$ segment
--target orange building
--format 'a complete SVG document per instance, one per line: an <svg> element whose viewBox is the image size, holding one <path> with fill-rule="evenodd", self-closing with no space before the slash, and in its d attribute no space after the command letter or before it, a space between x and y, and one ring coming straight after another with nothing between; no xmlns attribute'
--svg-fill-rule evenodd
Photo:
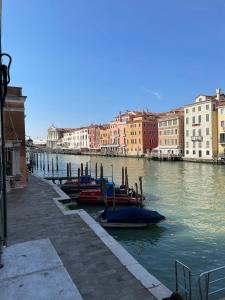
<svg viewBox="0 0 225 300"><path fill-rule="evenodd" d="M27 183L27 173L26 162L25 139L25 124L24 120L25 116L24 111L24 103L27 97L22 95L22 88L18 87L8 87L8 90L5 103L4 112L5 136L6 160L6 169L7 189L14 187L24 187Z"/></svg>

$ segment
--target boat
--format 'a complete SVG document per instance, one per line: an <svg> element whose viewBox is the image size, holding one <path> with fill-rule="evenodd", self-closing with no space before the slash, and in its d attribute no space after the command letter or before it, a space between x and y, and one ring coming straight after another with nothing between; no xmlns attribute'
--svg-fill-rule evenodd
<svg viewBox="0 0 225 300"><path fill-rule="evenodd" d="M103 197L102 193L100 189L87 189L79 192L79 194L75 194L74 198L78 204L84 204L109 205L113 205L115 202L115 205L129 206L132 205L142 205L140 196L136 197L135 195L135 197L130 194L125 193L123 190L115 192L115 197L110 193L107 194L107 197ZM73 199L73 194L69 196Z"/></svg>
<svg viewBox="0 0 225 300"><path fill-rule="evenodd" d="M117 228L132 228L145 227L162 222L166 219L165 216L164 216L160 214L156 211L149 210L142 208L133 207L129 207L127 208L112 210L105 209L100 215L99 214L98 220L100 224L104 227Z"/></svg>

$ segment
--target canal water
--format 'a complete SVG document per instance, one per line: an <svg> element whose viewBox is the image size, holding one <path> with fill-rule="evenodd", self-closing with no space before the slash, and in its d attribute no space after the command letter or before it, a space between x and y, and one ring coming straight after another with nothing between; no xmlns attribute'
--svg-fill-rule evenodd
<svg viewBox="0 0 225 300"><path fill-rule="evenodd" d="M158 225L143 229L113 229L108 232L116 239L151 273L171 289L175 290L175 274L174 263L177 258L191 269L197 280L199 273L225 265L225 166L184 162L149 161L144 159L85 156L59 155L59 173L66 169L66 163L71 161L73 170L77 169L81 162L91 165L93 176L95 163L102 163L104 167L104 174L113 177L116 184L121 184L121 168L126 166L128 170L130 187L137 181L139 176L143 176L143 190L146 197L145 206L150 209L155 210L166 216L166 221ZM97 216L100 208L86 207L93 216ZM44 175L39 169L39 174Z"/></svg>

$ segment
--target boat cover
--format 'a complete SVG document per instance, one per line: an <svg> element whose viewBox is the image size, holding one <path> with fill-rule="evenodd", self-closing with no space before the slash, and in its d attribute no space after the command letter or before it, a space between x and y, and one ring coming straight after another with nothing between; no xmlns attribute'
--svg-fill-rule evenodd
<svg viewBox="0 0 225 300"><path fill-rule="evenodd" d="M165 220L165 217L157 212L158 211L153 211L142 208L132 207L127 207L129 208L125 208L116 210L109 210L105 209L101 214L100 217L104 220L105 220L109 223L157 223L162 221Z"/></svg>

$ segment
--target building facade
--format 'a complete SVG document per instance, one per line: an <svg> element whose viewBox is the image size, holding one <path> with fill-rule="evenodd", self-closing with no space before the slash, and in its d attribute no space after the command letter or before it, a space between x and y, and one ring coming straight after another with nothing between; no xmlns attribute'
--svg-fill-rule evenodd
<svg viewBox="0 0 225 300"><path fill-rule="evenodd" d="M184 109L184 123L185 145L185 158L197 159L213 159L217 158L218 154L218 113L217 108L220 102L224 97L221 93L220 89L217 89L215 96L200 95L196 98L194 104L186 105Z"/></svg>
<svg viewBox="0 0 225 300"><path fill-rule="evenodd" d="M101 148L100 143L100 132L101 126L99 125L90 125L88 128L89 143L89 147L90 151L95 152L99 152Z"/></svg>
<svg viewBox="0 0 225 300"><path fill-rule="evenodd" d="M158 115L153 113L145 112L136 112L136 114L132 116L132 118L127 122L125 126L126 144L125 151L127 155L143 155L150 151L158 145L158 127L157 129L158 123Z"/></svg>
<svg viewBox="0 0 225 300"><path fill-rule="evenodd" d="M217 111L218 113L218 157L221 159L225 159L225 101L220 101Z"/></svg>
<svg viewBox="0 0 225 300"><path fill-rule="evenodd" d="M104 124L106 125L102 125L102 127L100 129L100 142L101 152L105 154L109 154L110 137L110 125L108 124Z"/></svg>
<svg viewBox="0 0 225 300"><path fill-rule="evenodd" d="M8 188L13 187L24 187L27 183L27 174L26 161L25 138L25 121L24 123L25 115L24 110L25 112L24 104L27 97L22 95L22 88L18 87L8 87L8 90L4 110L5 136L6 160L6 166L7 186Z"/></svg>
<svg viewBox="0 0 225 300"><path fill-rule="evenodd" d="M184 109L177 109L171 111L167 113L162 114L159 118L158 123L158 147L152 152L152 156L179 156L183 156L184 148Z"/></svg>
<svg viewBox="0 0 225 300"><path fill-rule="evenodd" d="M56 149L60 147L60 140L62 139L64 131L66 130L62 128L58 128L53 125L52 125L48 128L47 143L47 147L51 149Z"/></svg>

